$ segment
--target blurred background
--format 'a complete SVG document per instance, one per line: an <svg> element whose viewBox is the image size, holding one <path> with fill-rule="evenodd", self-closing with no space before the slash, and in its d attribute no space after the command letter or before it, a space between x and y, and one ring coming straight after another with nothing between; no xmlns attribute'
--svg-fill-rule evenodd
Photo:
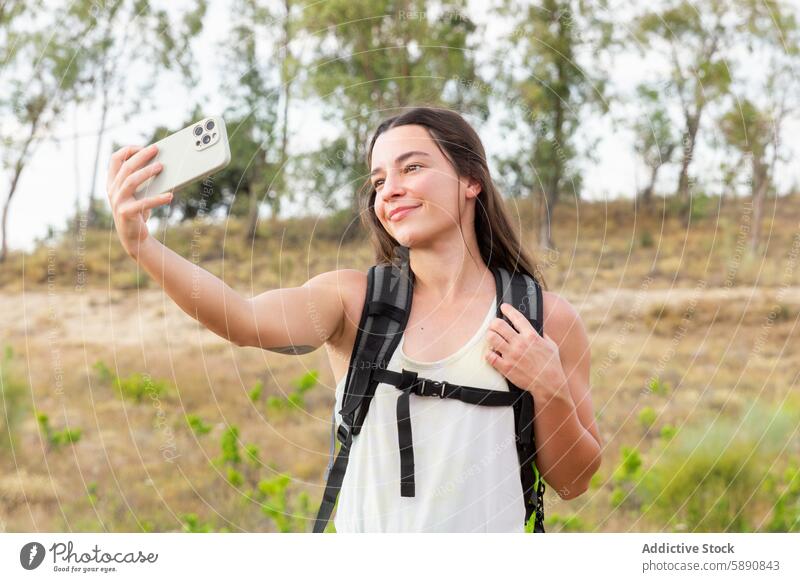
<svg viewBox="0 0 800 582"><path fill-rule="evenodd" d="M800 531L800 353L795 345L800 307L800 195L798 191L800 2L766 0L388 1L337 0L29 1L0 0L0 240L0 531L309 531L323 492L334 384L325 349L293 357L228 344L181 312L125 254L113 231L106 193L108 157L122 145L151 143L210 114L224 115L233 157L227 169L185 189L150 219L153 235L246 295L302 283L323 271L373 265L372 250L358 222L358 189L367 177L365 148L380 120L414 105L445 106L459 111L478 130L521 239L542 263L549 288L573 302L587 326L592 347L591 394L605 444L603 465L585 494L569 502L546 494L547 531Z"/></svg>

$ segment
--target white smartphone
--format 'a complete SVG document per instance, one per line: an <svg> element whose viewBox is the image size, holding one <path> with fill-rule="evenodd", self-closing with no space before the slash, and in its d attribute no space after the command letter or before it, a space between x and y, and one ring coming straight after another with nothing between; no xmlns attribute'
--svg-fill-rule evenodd
<svg viewBox="0 0 800 582"><path fill-rule="evenodd" d="M225 123L221 116L211 116L200 120L156 142L158 149L156 154L145 166L159 161L163 166L160 172L144 181L134 193L136 200L172 191L176 191L186 185L208 176L224 168L229 164L231 157Z"/></svg>

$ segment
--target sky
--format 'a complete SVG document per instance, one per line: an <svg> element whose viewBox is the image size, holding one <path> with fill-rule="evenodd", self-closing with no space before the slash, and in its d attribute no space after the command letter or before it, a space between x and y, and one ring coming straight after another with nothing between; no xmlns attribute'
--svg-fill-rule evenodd
<svg viewBox="0 0 800 582"><path fill-rule="evenodd" d="M91 179L99 117L97 105L92 103L66 111L62 121L51 130L48 140L41 142L23 173L10 209L9 244L11 249L32 250L36 240L46 235L49 225L60 230L69 215L73 214L78 192L84 207ZM155 93L163 96L153 111L144 112L125 122L119 111L112 111L108 123L109 129L102 143L96 195L104 201L108 162L112 142L145 145L142 140L158 125L175 126L185 118L188 103L202 102L205 115L220 114L225 106L219 89L224 65L217 45L226 34L224 23L228 22L229 6L227 0L211 0L203 37L195 44L196 58L202 72L199 84L191 89L183 87L174 76L162 79ZM631 133L621 124L614 124L609 117L588 117L582 128L586 135L599 140L594 150L597 162L583 162L584 188L582 195L585 199L601 200L632 195L646 180L646 171L633 151ZM336 135L336 127L323 120L319 103L295 100L295 106L290 112L290 153L312 150L320 139ZM620 55L611 72L612 86L621 93L628 92L657 65L644 61L637 54ZM800 150L800 119L791 118L783 131L788 159L778 167L779 190L784 191L800 182L799 166L792 161ZM496 121L476 126L490 157L504 151L509 145L502 129ZM716 161L711 153L701 147L697 154L695 172L705 177L712 175ZM490 39L503 28L501 23L487 20L478 8L469 13L488 27L485 38ZM660 183L665 190L674 189L676 168L665 169ZM288 204L282 212L282 216L309 211L306 205ZM0 196L5 196L10 178L9 173L0 171ZM792 0L787 3L800 15L800 0ZM757 73L758 63L745 64ZM616 117L628 115L633 113L618 111Z"/></svg>

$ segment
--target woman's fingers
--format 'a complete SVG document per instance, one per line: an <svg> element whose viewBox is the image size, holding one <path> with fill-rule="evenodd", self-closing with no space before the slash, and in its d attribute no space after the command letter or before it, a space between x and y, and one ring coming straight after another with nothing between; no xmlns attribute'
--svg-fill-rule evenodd
<svg viewBox="0 0 800 582"><path fill-rule="evenodd" d="M119 213L127 218L133 217L137 214L143 214L144 212L168 203L172 200L173 194L171 191L157 196L149 197L139 200L133 199L125 204L119 211Z"/></svg>
<svg viewBox="0 0 800 582"><path fill-rule="evenodd" d="M122 183L119 188L119 201L122 201L132 196L135 191L144 181L157 174L164 168L160 162L156 162L138 170L129 175Z"/></svg>
<svg viewBox="0 0 800 582"><path fill-rule="evenodd" d="M157 153L157 148L154 144L138 151L122 163L112 184L112 189L116 191L122 190L122 185L132 173L141 168L151 158Z"/></svg>
<svg viewBox="0 0 800 582"><path fill-rule="evenodd" d="M136 152L142 149L142 146L125 146L112 154L109 165L107 183L107 190L110 198L112 190L112 186L123 163L125 161Z"/></svg>

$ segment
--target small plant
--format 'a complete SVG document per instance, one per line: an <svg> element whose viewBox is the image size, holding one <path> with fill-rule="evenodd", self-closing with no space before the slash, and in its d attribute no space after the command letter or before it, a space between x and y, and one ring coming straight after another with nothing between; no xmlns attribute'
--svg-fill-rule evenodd
<svg viewBox="0 0 800 582"><path fill-rule="evenodd" d="M110 383L115 377L113 373L103 361L98 360L92 367L97 374L100 381L104 383Z"/></svg>
<svg viewBox="0 0 800 582"><path fill-rule="evenodd" d="M635 447L621 446L621 455L622 459L614 474L613 478L616 483L621 483L638 479L639 475L639 471L642 465L642 460L639 451Z"/></svg>
<svg viewBox="0 0 800 582"><path fill-rule="evenodd" d="M211 431L211 426L205 423L198 415L194 414L189 414L185 417L187 423L193 432L198 436L202 435L207 434Z"/></svg>
<svg viewBox="0 0 800 582"><path fill-rule="evenodd" d="M644 230L641 235L640 240L640 244L642 248L651 248L654 244L653 237L649 230Z"/></svg>
<svg viewBox="0 0 800 582"><path fill-rule="evenodd" d="M260 380L258 380L248 394L251 401L255 403L260 399L263 391L263 382Z"/></svg>
<svg viewBox="0 0 800 582"><path fill-rule="evenodd" d="M97 502L98 498L97 492L98 486L96 482L91 482L87 484L87 498L90 504L94 506Z"/></svg>
<svg viewBox="0 0 800 582"><path fill-rule="evenodd" d="M610 501L611 505L615 508L619 508L624 502L628 493L620 486L616 486L613 490L611 494Z"/></svg>
<svg viewBox="0 0 800 582"><path fill-rule="evenodd" d="M781 482L778 487L780 491L773 507L772 516L767 528L771 532L779 532L796 533L800 532L800 466L794 463L784 471Z"/></svg>
<svg viewBox="0 0 800 582"><path fill-rule="evenodd" d="M13 351L11 346L6 346L3 357L0 361L0 450L12 447L17 424L24 412L25 393L29 391L27 384L20 380L12 373L13 359Z"/></svg>
<svg viewBox="0 0 800 582"><path fill-rule="evenodd" d="M293 499L289 494L288 487L291 481L290 477L286 475L279 475L271 479L259 481L256 496L260 504L262 512L273 521L278 531L282 533L293 532L304 532L308 519L311 515L310 499L306 492L301 492Z"/></svg>
<svg viewBox="0 0 800 582"><path fill-rule="evenodd" d="M266 401L267 407L273 410L278 411L294 408L301 409L305 408L305 402L304 395L318 383L318 373L315 369L304 375L294 382L295 389L285 397L269 396Z"/></svg>
<svg viewBox="0 0 800 582"><path fill-rule="evenodd" d="M252 465L257 467L261 465L258 447L254 444L247 444L245 447L245 455L247 462Z"/></svg>
<svg viewBox="0 0 800 582"><path fill-rule="evenodd" d="M199 517L193 513L191 513L182 515L183 531L189 533L205 533L214 532L210 524L200 522Z"/></svg>
<svg viewBox="0 0 800 582"><path fill-rule="evenodd" d="M675 437L677 433L677 429L673 425L669 424L665 424L661 429L660 434L661 440L668 441Z"/></svg>
<svg viewBox="0 0 800 582"><path fill-rule="evenodd" d="M651 429L655 422L657 417L656 411L650 406L646 406L639 411L638 420L641 426L647 431Z"/></svg>
<svg viewBox="0 0 800 582"><path fill-rule="evenodd" d="M575 515L562 516L558 514L554 513L545 518L545 525L549 527L556 527L559 532L578 532L586 529L583 523L579 517Z"/></svg>
<svg viewBox="0 0 800 582"><path fill-rule="evenodd" d="M66 428L61 430L54 430L50 425L48 415L42 412L37 412L36 417L41 431L42 431L49 446L54 449L66 444L73 444L78 442L81 437L81 429L77 428L73 429Z"/></svg>
<svg viewBox="0 0 800 582"><path fill-rule="evenodd" d="M147 374L134 373L126 378L116 377L116 386L122 396L132 399L137 403L141 403L146 397L157 398L163 395L166 391L166 383L162 381L155 381Z"/></svg>
<svg viewBox="0 0 800 582"><path fill-rule="evenodd" d="M231 425L222 434L220 443L222 452L218 460L221 463L237 464L241 461L241 457L239 449L239 432L238 427Z"/></svg>
<svg viewBox="0 0 800 582"><path fill-rule="evenodd" d="M668 394L669 390L669 385L665 382L656 377L653 377L648 384L648 388L651 393L658 395L664 396Z"/></svg>
<svg viewBox="0 0 800 582"><path fill-rule="evenodd" d="M106 364L98 360L93 366L93 368L102 382L114 385L120 393L122 397L131 399L138 403L144 401L146 397L156 399L164 395L167 390L166 382L159 380L153 380L149 374L134 373L125 378L116 376L108 367Z"/></svg>

